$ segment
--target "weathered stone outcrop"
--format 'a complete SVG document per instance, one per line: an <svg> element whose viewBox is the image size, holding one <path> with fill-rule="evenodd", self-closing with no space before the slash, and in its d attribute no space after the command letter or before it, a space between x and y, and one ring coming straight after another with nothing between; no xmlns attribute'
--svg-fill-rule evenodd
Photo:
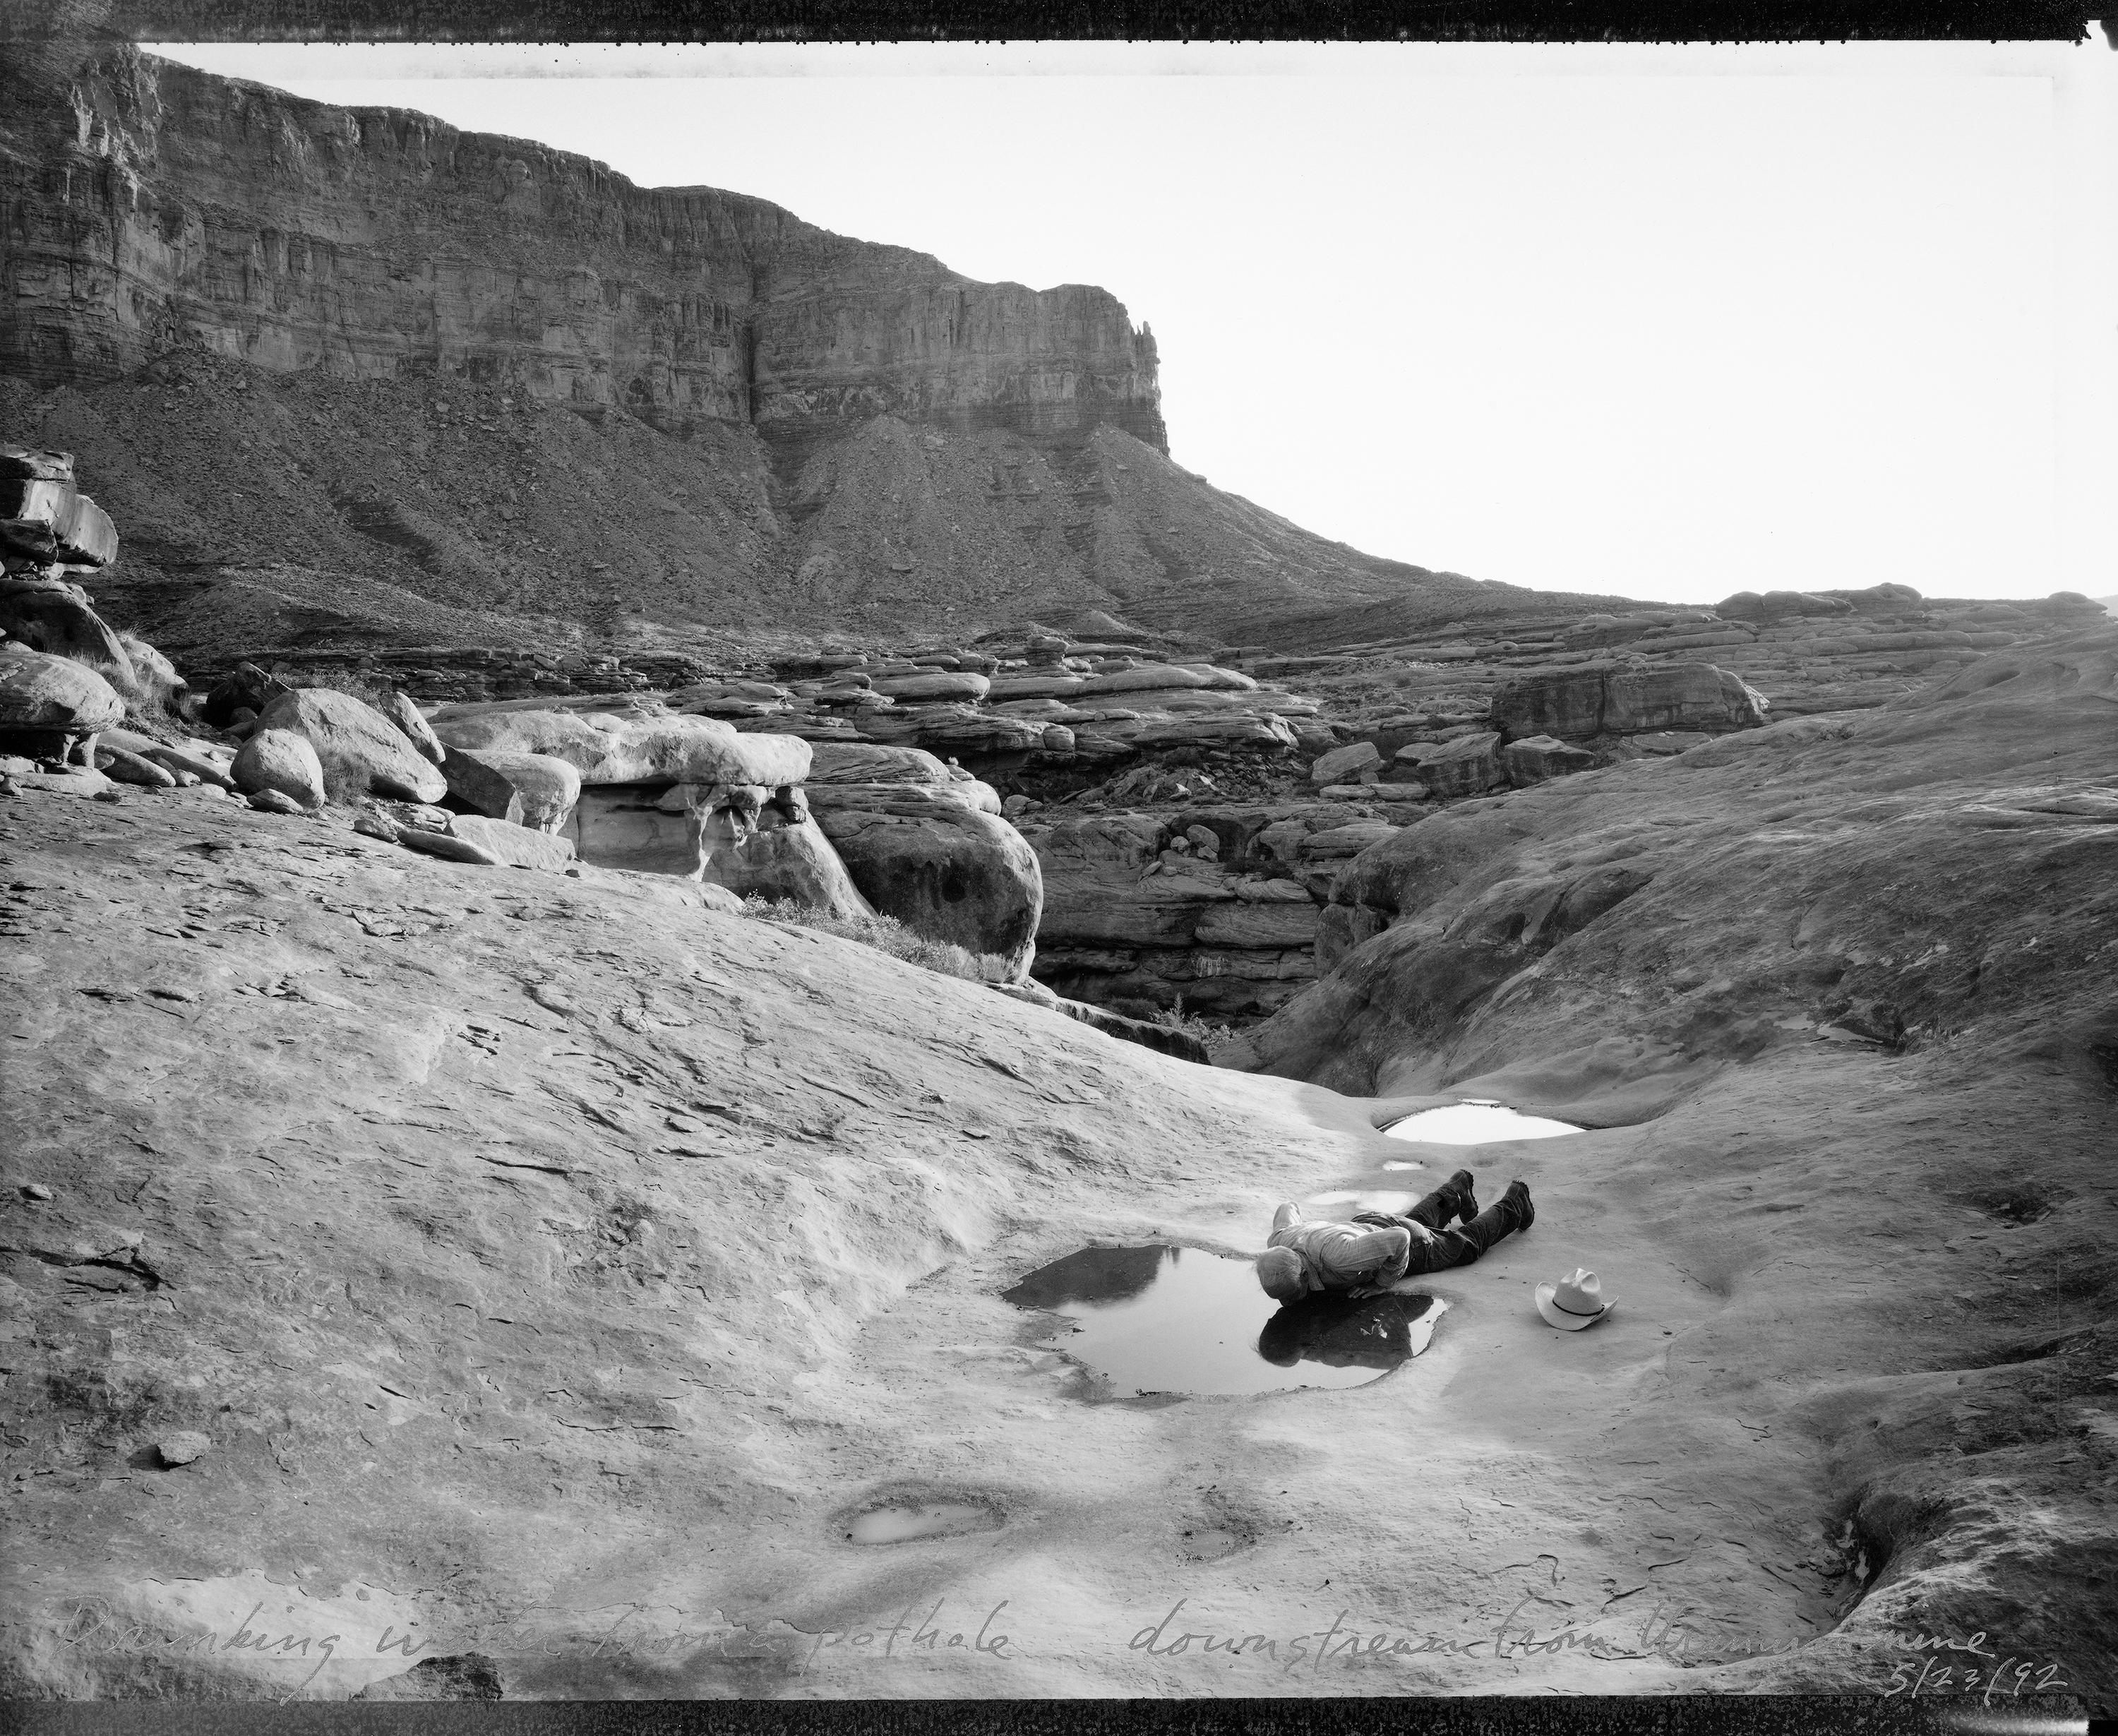
<svg viewBox="0 0 2118 1736"><path fill-rule="evenodd" d="M438 803L447 793L447 783L439 766L419 752L402 729L356 697L331 689L317 688L284 693L270 701L258 719L261 730L292 732L308 740L322 765L327 789L338 798L371 794L422 803Z"/></svg>
<svg viewBox="0 0 2118 1736"><path fill-rule="evenodd" d="M647 783L780 786L800 784L807 775L811 752L807 743L789 736L738 732L725 722L703 717L649 715L627 719L602 713L495 707L445 707L429 720L437 737L448 748L536 754L566 760L580 771L584 785Z"/></svg>
<svg viewBox="0 0 2118 1736"><path fill-rule="evenodd" d="M67 79L21 76L3 84L15 275L0 313L0 356L13 371L76 383L136 369L183 332L275 371L318 368L360 378L465 374L581 410L626 411L676 431L703 421L753 423L772 440L801 448L881 414L1065 441L1107 423L1163 446L1153 339L1103 289L974 284L921 254L830 234L764 201L708 188L640 189L601 164L527 141L470 134L414 112L343 109L199 72L118 44L82 45Z"/></svg>
<svg viewBox="0 0 2118 1736"><path fill-rule="evenodd" d="M88 595L80 586L59 580L37 578L0 579L0 627L11 637L33 649L110 668L127 681L133 676L131 658L118 636L95 611Z"/></svg>
<svg viewBox="0 0 2118 1736"><path fill-rule="evenodd" d="M1043 869L1047 896L1036 968L1039 979L1062 995L1111 1006L1131 1016L1149 1017L1177 1008L1220 1021L1245 1022L1283 1005L1315 976L1320 905L1348 859L1397 829L1386 822L1359 821L1343 805L1320 803L1272 807L1191 807L1167 816L1126 812L1024 823Z"/></svg>
<svg viewBox="0 0 2118 1736"><path fill-rule="evenodd" d="M580 771L570 762L551 756L489 749L476 751L461 748L448 752L442 766L450 796L484 815L549 833L559 831L571 813L582 789Z"/></svg>
<svg viewBox="0 0 2118 1736"><path fill-rule="evenodd" d="M1673 729L1713 733L1755 726L1763 721L1768 701L1739 677L1709 664L1681 664L1665 667L1596 666L1524 676L1500 687L1491 700L1491 720L1503 736L1512 741L1542 734L1571 742Z"/></svg>
<svg viewBox="0 0 2118 1736"><path fill-rule="evenodd" d="M965 785L826 785L809 790L817 821L861 892L876 911L895 918L920 935L1002 959L1015 978L1028 971L1045 902L1038 858L1012 825L983 808Z"/></svg>
<svg viewBox="0 0 2118 1736"><path fill-rule="evenodd" d="M98 733L118 724L125 715L123 700L100 675L72 659L30 650L11 641L0 646L0 748L10 752L89 762Z"/></svg>
<svg viewBox="0 0 2118 1736"><path fill-rule="evenodd" d="M326 801L328 787L326 771L313 743L304 734L289 729L264 727L253 733L236 752L230 773L237 789L254 798L268 793L281 794L303 808L315 808Z"/></svg>

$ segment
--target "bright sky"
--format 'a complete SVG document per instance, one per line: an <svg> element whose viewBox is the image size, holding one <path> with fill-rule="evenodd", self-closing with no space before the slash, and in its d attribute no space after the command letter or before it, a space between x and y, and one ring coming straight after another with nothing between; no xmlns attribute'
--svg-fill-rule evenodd
<svg viewBox="0 0 2118 1736"><path fill-rule="evenodd" d="M644 185L709 184L765 197L833 231L916 248L979 280L1104 285L1155 331L1173 456L1220 486L1365 551L1518 584L1709 604L1735 590L1909 583L1931 596L2118 592L2110 484L2118 460L2118 58L2093 30L2088 44L1622 45L714 45L683 49L211 44L156 52L338 104L396 105L594 156Z"/></svg>

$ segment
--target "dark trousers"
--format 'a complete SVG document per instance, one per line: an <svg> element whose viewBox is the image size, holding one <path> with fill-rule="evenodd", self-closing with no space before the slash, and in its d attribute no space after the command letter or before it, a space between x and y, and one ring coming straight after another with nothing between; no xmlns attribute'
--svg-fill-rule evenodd
<svg viewBox="0 0 2118 1736"><path fill-rule="evenodd" d="M1445 1230L1441 1227L1454 1208L1454 1197L1438 1189L1425 1196L1402 1216L1376 1212L1356 1213L1352 1222L1380 1228L1404 1227L1413 1223L1436 1233L1431 1242L1414 1233L1406 1275L1410 1276L1469 1264L1518 1227L1515 1210L1503 1201L1488 1206L1468 1222Z"/></svg>

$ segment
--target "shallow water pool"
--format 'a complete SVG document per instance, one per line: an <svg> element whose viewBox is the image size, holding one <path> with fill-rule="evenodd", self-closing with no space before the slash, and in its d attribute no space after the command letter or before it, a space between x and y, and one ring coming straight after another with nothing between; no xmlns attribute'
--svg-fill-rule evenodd
<svg viewBox="0 0 2118 1736"><path fill-rule="evenodd" d="M1086 1248L1034 1272L1003 1295L1011 1303L1066 1316L1066 1324L1042 1342L1108 1381L1120 1394L1239 1395L1316 1387L1347 1387L1371 1382L1426 1348L1444 1304L1428 1294L1390 1294L1355 1302L1321 1296L1283 1307L1263 1293L1251 1261L1161 1243L1135 1247Z"/></svg>
<svg viewBox="0 0 2118 1736"><path fill-rule="evenodd" d="M1494 1102L1471 1100L1422 1111L1400 1119L1383 1130L1390 1137L1431 1143L1467 1146L1516 1140L1552 1137L1579 1133L1584 1129L1555 1119L1527 1115Z"/></svg>
<svg viewBox="0 0 2118 1736"><path fill-rule="evenodd" d="M952 1536L997 1528L1001 1521L997 1515L983 1504L939 1502L923 1503L902 1502L876 1507L854 1516L844 1531L845 1540L861 1544L884 1544L923 1539Z"/></svg>

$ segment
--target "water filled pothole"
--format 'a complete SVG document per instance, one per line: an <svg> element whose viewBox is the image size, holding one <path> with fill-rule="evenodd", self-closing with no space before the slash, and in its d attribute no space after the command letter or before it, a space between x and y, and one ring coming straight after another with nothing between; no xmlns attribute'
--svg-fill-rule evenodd
<svg viewBox="0 0 2118 1736"><path fill-rule="evenodd" d="M1002 1296L1020 1307L1060 1313L1067 1322L1043 1341L1124 1393L1225 1396L1365 1384L1424 1349L1445 1304L1430 1295L1393 1294L1355 1301L1326 1295L1281 1307L1262 1292L1251 1262L1162 1243L1084 1249L1032 1273Z"/></svg>
<svg viewBox="0 0 2118 1736"><path fill-rule="evenodd" d="M1576 1126L1547 1118L1526 1115L1499 1104L1483 1100L1468 1100L1423 1111L1403 1118L1383 1130L1389 1137L1431 1143L1464 1146L1576 1134L1584 1130Z"/></svg>
<svg viewBox="0 0 2118 1736"><path fill-rule="evenodd" d="M957 1502L900 1502L873 1507L854 1515L843 1527L844 1540L860 1544L886 1544L923 1539L948 1537L997 1529L1001 1522L998 1514L983 1503Z"/></svg>

